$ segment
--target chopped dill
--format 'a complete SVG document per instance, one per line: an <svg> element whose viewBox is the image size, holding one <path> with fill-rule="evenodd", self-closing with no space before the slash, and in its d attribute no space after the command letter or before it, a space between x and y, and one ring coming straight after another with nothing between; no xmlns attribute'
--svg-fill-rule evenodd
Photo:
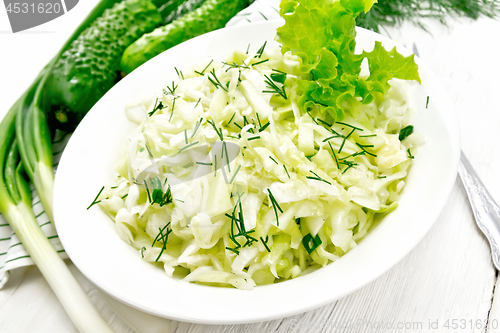
<svg viewBox="0 0 500 333"><path fill-rule="evenodd" d="M312 115L308 109L306 112L310 117L317 126L318 124L318 123L314 117Z"/></svg>
<svg viewBox="0 0 500 333"><path fill-rule="evenodd" d="M197 132L203 120L203 118L199 118L201 119L196 123L195 127L191 136L191 138L193 138Z"/></svg>
<svg viewBox="0 0 500 333"><path fill-rule="evenodd" d="M268 157L276 164L280 164L271 156Z"/></svg>
<svg viewBox="0 0 500 333"><path fill-rule="evenodd" d="M328 181L324 179L311 170L309 172L313 174L314 176L315 177L310 176L306 176L307 179L315 180L324 182L330 185L332 184Z"/></svg>
<svg viewBox="0 0 500 333"><path fill-rule="evenodd" d="M261 58L262 55L265 49L267 42L266 40L263 45L260 47L255 56L255 58Z"/></svg>
<svg viewBox="0 0 500 333"><path fill-rule="evenodd" d="M257 61L259 62L253 63L251 65L252 67L258 65L260 65L261 64L269 61L269 59L264 59L266 60Z"/></svg>
<svg viewBox="0 0 500 333"><path fill-rule="evenodd" d="M330 142L328 142L329 146L333 156L336 163L337 169L339 170L341 169L339 163L339 161L336 155Z"/></svg>
<svg viewBox="0 0 500 333"><path fill-rule="evenodd" d="M201 102L201 98L199 98L197 102L198 103L196 103L194 108L196 108L199 104Z"/></svg>
<svg viewBox="0 0 500 333"><path fill-rule="evenodd" d="M362 149L364 153L365 153L371 156L376 157L377 157L377 155L369 152L364 148L370 148L375 146L371 145L362 145L358 143L355 144Z"/></svg>
<svg viewBox="0 0 500 333"><path fill-rule="evenodd" d="M270 76L264 75L266 84L269 86L267 87L271 90L265 90L261 92L266 93L278 94L280 95L285 99L287 99L287 96L283 84L281 88L277 86L277 84L268 77Z"/></svg>
<svg viewBox="0 0 500 333"><path fill-rule="evenodd" d="M102 187L93 201L87 208L87 210L92 207L92 206L101 202L101 200L98 200L98 198L103 191L105 187L106 186L102 186Z"/></svg>
<svg viewBox="0 0 500 333"><path fill-rule="evenodd" d="M215 121L207 120L208 123L213 127L216 132L218 136L221 141L224 141L223 135L222 128L218 129L214 122Z"/></svg>
<svg viewBox="0 0 500 333"><path fill-rule="evenodd" d="M158 105L157 102L158 104L158 97L155 102L155 104L152 111L147 114L151 117L156 111L161 110L166 107L162 104L161 100Z"/></svg>
<svg viewBox="0 0 500 333"><path fill-rule="evenodd" d="M236 114L236 112L234 112L232 116L228 122L228 125L230 125L230 124L234 118Z"/></svg>
<svg viewBox="0 0 500 333"><path fill-rule="evenodd" d="M348 127L352 128L356 130L363 131L363 129L359 128L349 124L342 122L336 122L336 124L339 124L344 125Z"/></svg>
<svg viewBox="0 0 500 333"><path fill-rule="evenodd" d="M207 70L214 60L212 59L208 64L201 72L195 71L194 71L195 73L201 75L199 76L204 76L205 71Z"/></svg>
<svg viewBox="0 0 500 333"><path fill-rule="evenodd" d="M209 81L214 85L217 89L220 88L227 92L228 92L228 89L221 83L216 75L215 70L216 69L212 69L212 71L210 71L210 73L212 76L213 77L208 76Z"/></svg>
<svg viewBox="0 0 500 333"><path fill-rule="evenodd" d="M351 132L345 137L344 138L344 139L340 147L338 152L339 154L341 153L343 148L346 141L353 133L356 129L353 128Z"/></svg>
<svg viewBox="0 0 500 333"><path fill-rule="evenodd" d="M285 171L289 179L291 178L289 173L285 165L283 165Z"/></svg>
<svg viewBox="0 0 500 333"><path fill-rule="evenodd" d="M267 235L265 241L261 236L260 239L261 241L265 247L267 251L267 252L271 252L271 251L268 246L267 243L269 239L269 235Z"/></svg>
<svg viewBox="0 0 500 333"><path fill-rule="evenodd" d="M229 182L231 185L234 180L241 167L241 166L240 164L234 173L232 177Z"/></svg>
<svg viewBox="0 0 500 333"><path fill-rule="evenodd" d="M185 146L180 149L179 149L178 153L180 153L186 149L191 147L199 143L199 141L197 141L192 143L191 143Z"/></svg>
<svg viewBox="0 0 500 333"><path fill-rule="evenodd" d="M267 130L267 127L271 124L269 122L267 123L259 129L259 132L261 132L265 130L266 128Z"/></svg>
<svg viewBox="0 0 500 333"><path fill-rule="evenodd" d="M179 78L184 79L184 77L182 71L178 70L175 66L174 68Z"/></svg>

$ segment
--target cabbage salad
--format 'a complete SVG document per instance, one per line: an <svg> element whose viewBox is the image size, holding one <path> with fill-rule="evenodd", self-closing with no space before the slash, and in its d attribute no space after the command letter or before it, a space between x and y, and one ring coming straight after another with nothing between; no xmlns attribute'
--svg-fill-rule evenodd
<svg viewBox="0 0 500 333"><path fill-rule="evenodd" d="M287 23L277 31L281 48L265 44L255 51L236 51L222 62L214 60L177 71L178 79L153 97L130 106L126 115L139 126L130 134L117 169L116 183L101 189L99 206L115 221L119 237L137 249L140 258L164 268L168 276L203 284L248 289L301 276L335 261L357 245L383 215L395 209L419 143L410 123L413 113L403 80L420 80L412 57L403 57L394 50L386 51L379 42L371 53L354 54L354 18L360 11L369 9L364 1L284 1L280 10ZM329 29L311 27L317 46L297 41L304 37L304 31L299 33L297 19L329 25ZM334 21L315 18L319 9L329 17L341 16L344 24L339 28Z"/></svg>

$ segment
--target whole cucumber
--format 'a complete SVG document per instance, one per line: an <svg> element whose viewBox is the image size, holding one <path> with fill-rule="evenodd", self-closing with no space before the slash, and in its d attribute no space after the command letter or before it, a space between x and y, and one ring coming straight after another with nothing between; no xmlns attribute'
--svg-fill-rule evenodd
<svg viewBox="0 0 500 333"><path fill-rule="evenodd" d="M46 103L50 106L49 117L59 123L57 127L68 130L76 126L83 117L90 109L119 79L119 65L121 56L126 47L145 33L152 31L157 25L161 24L162 19L157 9L150 0L123 0L123 1L104 11L103 15L99 17L72 42L57 61L44 87Z"/></svg>
<svg viewBox="0 0 500 333"><path fill-rule="evenodd" d="M125 51L121 59L121 70L127 74L148 60L168 49L187 40L202 34L224 27L227 22L240 11L249 5L249 0L207 0L202 6L167 25L156 29L152 32L144 35L128 47Z"/></svg>

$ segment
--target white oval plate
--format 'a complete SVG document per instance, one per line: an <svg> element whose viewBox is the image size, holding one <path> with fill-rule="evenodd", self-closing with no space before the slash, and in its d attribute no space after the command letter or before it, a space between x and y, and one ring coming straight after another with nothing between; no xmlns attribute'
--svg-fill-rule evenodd
<svg viewBox="0 0 500 333"><path fill-rule="evenodd" d="M159 55L123 79L98 102L83 120L70 140L59 165L54 188L54 208L55 222L61 241L69 256L82 273L105 292L131 306L152 314L182 321L211 324L229 324L257 322L288 316L316 308L345 296L372 281L396 264L421 240L437 218L444 206L455 180L460 151L457 125L443 88L434 74L418 59L422 84L411 95L417 114L413 124L416 130L424 135L427 142L416 157L398 208L387 216L359 245L337 261L311 274L278 284L257 287L250 291L196 285L167 277L164 271L142 260L137 251L120 239L111 220L97 206L87 209L102 185L112 183L119 155L119 148L125 141L127 135L135 126L127 120L124 110L125 105L151 95L178 78L173 66L180 69L213 59L222 60L236 49L245 51L249 43L254 51L266 41L273 44L276 28L281 25L280 20L219 30L188 41ZM387 48L395 46L404 56L412 53L406 49L381 35L360 29L357 38L358 48L372 49L375 40L380 40ZM430 95L430 103L426 109L426 97Z"/></svg>

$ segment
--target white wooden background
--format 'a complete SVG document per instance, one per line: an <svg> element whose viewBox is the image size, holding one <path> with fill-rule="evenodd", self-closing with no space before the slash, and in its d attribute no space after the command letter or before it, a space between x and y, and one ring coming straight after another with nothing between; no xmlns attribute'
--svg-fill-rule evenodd
<svg viewBox="0 0 500 333"><path fill-rule="evenodd" d="M140 327L150 327L143 332L235 332L500 332L500 328L486 331L483 326L486 320L500 327L500 287L495 289L498 275L491 262L488 243L475 224L462 183L457 179L453 191L441 215L427 235L409 255L393 268L374 282L337 302L303 314L278 320L256 324L223 326L196 325L149 318L151 324L135 323ZM462 148L493 195L500 202L500 149L500 48L497 37L500 33L500 22L485 18L475 21L466 19L450 20L448 27L427 20L428 33L410 24L383 32L411 49L415 42L422 59L427 62L443 81L451 97L461 129ZM59 19L25 33L11 34L4 11L0 8L0 117L4 114L67 37L84 15L94 5L95 0L79 2L78 7ZM0 332L75 332L74 328L37 268L32 267L26 270L17 271L0 294ZM110 310L105 315L117 332L134 332ZM69 263L72 270L81 282L93 295L99 292ZM406 325L407 329L387 329L387 323ZM357 322L361 325L341 329L336 324ZM307 323L316 323L316 327L307 329ZM451 328L454 319L458 329ZM477 321L481 322L483 327L476 328ZM447 320L450 327L445 327Z"/></svg>

